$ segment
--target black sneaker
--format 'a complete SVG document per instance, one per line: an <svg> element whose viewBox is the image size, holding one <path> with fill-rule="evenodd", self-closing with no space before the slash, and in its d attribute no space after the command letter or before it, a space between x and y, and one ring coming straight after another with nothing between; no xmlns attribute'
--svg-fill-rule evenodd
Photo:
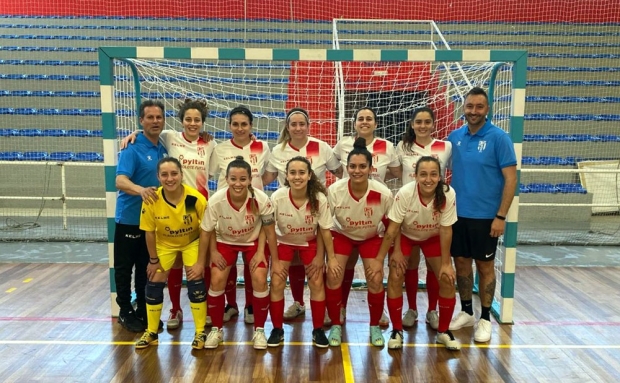
<svg viewBox="0 0 620 383"><path fill-rule="evenodd" d="M274 328L271 332L271 333L267 341L267 346L272 347L279 347L284 340L284 329Z"/></svg>
<svg viewBox="0 0 620 383"><path fill-rule="evenodd" d="M145 327L141 321L136 316L134 312L119 314L118 323L124 328L129 331L137 333L143 332L145 331Z"/></svg>
<svg viewBox="0 0 620 383"><path fill-rule="evenodd" d="M146 330L147 328L148 330L148 319L145 313L141 315L139 311L135 311L135 315L142 324ZM159 320L158 333L162 333L164 328L164 324L162 320Z"/></svg>
<svg viewBox="0 0 620 383"><path fill-rule="evenodd" d="M313 338L313 344L318 347L321 348L327 348L329 345L329 341L325 334L324 330L322 328L318 328L313 330L312 334Z"/></svg>

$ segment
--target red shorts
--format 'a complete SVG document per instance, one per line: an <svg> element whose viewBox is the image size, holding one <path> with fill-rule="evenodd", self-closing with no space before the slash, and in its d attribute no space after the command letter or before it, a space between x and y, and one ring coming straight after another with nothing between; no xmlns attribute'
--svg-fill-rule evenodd
<svg viewBox="0 0 620 383"><path fill-rule="evenodd" d="M352 250L357 248L361 257L366 258L374 259L379 251L382 243L383 238L377 236L361 241L355 241L340 233L335 231L331 231L333 238L334 250L335 254L350 256Z"/></svg>
<svg viewBox="0 0 620 383"><path fill-rule="evenodd" d="M439 257L441 256L440 237L436 236L431 237L423 241L415 241L401 234L401 241L400 243L402 252L405 257L409 257L414 246L420 246L423 253L426 258Z"/></svg>
<svg viewBox="0 0 620 383"><path fill-rule="evenodd" d="M293 259L295 251L299 251L300 258L304 265L309 265L312 261L316 255L317 248L316 241L309 242L309 246L297 246L285 244L278 244L278 256L280 260L287 262L291 262Z"/></svg>
<svg viewBox="0 0 620 383"><path fill-rule="evenodd" d="M226 261L227 265L231 266L235 264L237 260L239 252L240 252L244 255L247 262L249 263L256 253L258 244L256 240L252 245L248 246L233 245L216 242L217 249L222 255ZM266 244L265 249L265 257L268 263L269 257L269 250ZM263 261L257 266L260 267L267 268L267 266ZM210 267L216 267L212 262Z"/></svg>

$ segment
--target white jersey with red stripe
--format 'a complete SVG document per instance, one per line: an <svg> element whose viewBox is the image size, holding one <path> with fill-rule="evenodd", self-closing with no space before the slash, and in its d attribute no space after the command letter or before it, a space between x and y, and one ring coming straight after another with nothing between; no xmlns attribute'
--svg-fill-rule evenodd
<svg viewBox="0 0 620 383"><path fill-rule="evenodd" d="M411 150L405 149L403 141L399 142L396 148L396 152L403 167L402 178L403 185L411 182L415 180L415 166L418 160L424 156L430 156L439 160L441 168L441 175L445 180L446 169L451 157L452 146L451 142L433 139L428 145L422 146L415 142L411 146Z"/></svg>
<svg viewBox="0 0 620 383"><path fill-rule="evenodd" d="M254 190L255 196L253 200L249 192L245 202L240 209L235 208L230 200L228 187L215 192L210 199L201 223L201 228L208 232L215 230L216 234L217 242L233 245L252 245L258 238L263 222L273 222L273 217L274 211L273 206L268 196L260 190ZM258 207L258 215L254 214L251 207L254 202Z"/></svg>
<svg viewBox="0 0 620 383"><path fill-rule="evenodd" d="M435 211L433 204L434 200L427 204L423 203L420 197L418 183L414 181L401 187L394 199L394 202L388 214L390 220L401 224L401 233L411 240L418 241L423 241L429 238L439 235L439 230L440 226L452 226L457 220L456 197L454 189L450 187L445 193L446 199L445 203L439 212ZM444 186L445 191L449 186Z"/></svg>
<svg viewBox="0 0 620 383"><path fill-rule="evenodd" d="M329 187L328 198L330 207L333 213L335 230L353 240L359 241L371 238L377 235L383 235L385 228L384 219L392 204L393 200L392 194L388 187L378 181L370 179L368 182L368 188L364 196L359 199L353 196L350 186L350 179L342 179L337 181Z"/></svg>
<svg viewBox="0 0 620 383"><path fill-rule="evenodd" d="M333 220L329 206L327 197L322 193L317 194L319 205L317 214L312 216L310 202L306 201L302 206L296 206L291 196L290 188L285 187L277 190L271 196L271 200L274 208L276 223L276 232L279 243L296 246L308 246L310 242L316 239L318 227L325 229L331 229L333 226Z"/></svg>
<svg viewBox="0 0 620 383"><path fill-rule="evenodd" d="M160 135L160 139L162 143L167 150L169 156L177 158L181 164L183 172L183 182L199 191L204 196L208 199L208 187L207 183L208 175L208 167L211 160L211 156L216 146L215 141L206 142L200 136L197 140L191 141L186 138L183 132L178 132L170 130L164 130Z"/></svg>
<svg viewBox="0 0 620 383"><path fill-rule="evenodd" d="M291 158L298 156L304 157L310 161L312 169L322 183L326 184L326 170L334 171L339 168L341 164L335 156L331 147L325 142L309 136L306 145L300 148L296 148L288 142L284 144L280 143L274 147L268 164L266 170L270 172L277 172L279 185L283 185L286 178L286 165Z"/></svg>
<svg viewBox="0 0 620 383"><path fill-rule="evenodd" d="M209 165L209 175L213 176L219 173L218 184L217 190L219 191L228 186L226 182L226 171L228 164L234 160L236 156L243 156L244 160L250 164L252 171L252 185L255 189L262 190L264 189L262 182L262 175L269 160L270 154L270 150L267 143L259 140L253 141L242 147L235 144L232 139L218 144L213 153L213 159Z"/></svg>
<svg viewBox="0 0 620 383"><path fill-rule="evenodd" d="M365 147L372 154L372 167L370 177L382 183L386 183L384 181L388 167L399 167L400 163L394 147L392 143L383 139L375 137L371 143ZM343 178L348 178L348 174L346 170L348 155L353 149L356 137L349 136L341 139L334 148L334 153L345 169Z"/></svg>

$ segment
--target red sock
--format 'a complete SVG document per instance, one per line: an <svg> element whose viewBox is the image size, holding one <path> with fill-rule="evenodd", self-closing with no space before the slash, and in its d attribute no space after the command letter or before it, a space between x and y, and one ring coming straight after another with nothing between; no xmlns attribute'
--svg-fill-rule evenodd
<svg viewBox="0 0 620 383"><path fill-rule="evenodd" d="M369 309L370 315L370 326L378 326L381 317L383 312L385 297L385 290L381 291L383 292L378 293L374 293L368 292L367 295Z"/></svg>
<svg viewBox="0 0 620 383"><path fill-rule="evenodd" d="M227 304L231 306L236 308L238 307L237 302L236 290L237 278L237 267L235 263L231 268L226 284L225 293Z"/></svg>
<svg viewBox="0 0 620 383"><path fill-rule="evenodd" d="M402 323L403 299L402 294L398 297L393 298L387 297L387 305L393 330L398 330L402 331L403 327Z"/></svg>
<svg viewBox="0 0 620 383"><path fill-rule="evenodd" d="M326 300L318 301L311 299L310 304L312 316L313 329L322 328L324 319L324 315L326 306Z"/></svg>
<svg viewBox="0 0 620 383"><path fill-rule="evenodd" d="M210 293L208 296L208 310L207 315L211 316L213 326L221 329L223 325L223 318L224 312L225 298L224 294L216 296L212 296Z"/></svg>
<svg viewBox="0 0 620 383"><path fill-rule="evenodd" d="M431 270L427 270L426 282L427 292L429 304L428 309L429 311L436 310L439 296L439 284L437 279L435 275Z"/></svg>
<svg viewBox="0 0 620 383"><path fill-rule="evenodd" d="M270 301L269 311L271 316L271 320L274 328L283 329L283 317L284 311L285 301L286 300L282 299L278 301Z"/></svg>
<svg viewBox="0 0 620 383"><path fill-rule="evenodd" d="M304 303L304 299L305 273L305 267L302 265L291 265L289 268L289 281L293 300L299 302L303 307Z"/></svg>
<svg viewBox="0 0 620 383"><path fill-rule="evenodd" d="M417 303L418 279L418 268L411 270L407 269L405 275L405 289L407 294L408 308L412 310L417 310Z"/></svg>
<svg viewBox="0 0 620 383"><path fill-rule="evenodd" d="M259 294L266 294L266 297L257 297L253 295L252 300L253 312L255 321L254 325L254 329L259 328L264 328L264 327L268 314L270 299L268 291L264 293L256 293ZM281 302L284 304L284 301Z"/></svg>
<svg viewBox="0 0 620 383"><path fill-rule="evenodd" d="M248 264L244 264L244 278L245 300L245 307L251 306L253 301L253 290L251 273Z"/></svg>
<svg viewBox="0 0 620 383"><path fill-rule="evenodd" d="M347 307L348 300L354 277L355 270L353 269L346 269L345 268L343 281L341 285L342 291L342 307ZM331 319L331 315L330 313L330 317Z"/></svg>
<svg viewBox="0 0 620 383"><path fill-rule="evenodd" d="M183 269L182 268L178 269L171 269L169 273L167 281L168 285L168 289L173 311L181 310L180 299L182 285L183 273Z"/></svg>
<svg viewBox="0 0 620 383"><path fill-rule="evenodd" d="M335 289L331 289L326 286L325 288L326 298L326 305L329 317L332 321L332 325L341 325L340 320L340 312L342 300L342 295L341 286Z"/></svg>
<svg viewBox="0 0 620 383"><path fill-rule="evenodd" d="M456 297L450 298L446 298L439 296L438 300L439 308L439 323L437 331L440 332L444 332L448 330L450 322L452 318L455 306L456 301Z"/></svg>

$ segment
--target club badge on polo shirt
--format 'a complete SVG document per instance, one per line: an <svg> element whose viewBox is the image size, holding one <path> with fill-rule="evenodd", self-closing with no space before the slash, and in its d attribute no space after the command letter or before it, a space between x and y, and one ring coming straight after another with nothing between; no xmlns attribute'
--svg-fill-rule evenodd
<svg viewBox="0 0 620 383"><path fill-rule="evenodd" d="M479 140L478 146L478 150L479 152L483 152L486 148L486 141L482 140L480 142Z"/></svg>

